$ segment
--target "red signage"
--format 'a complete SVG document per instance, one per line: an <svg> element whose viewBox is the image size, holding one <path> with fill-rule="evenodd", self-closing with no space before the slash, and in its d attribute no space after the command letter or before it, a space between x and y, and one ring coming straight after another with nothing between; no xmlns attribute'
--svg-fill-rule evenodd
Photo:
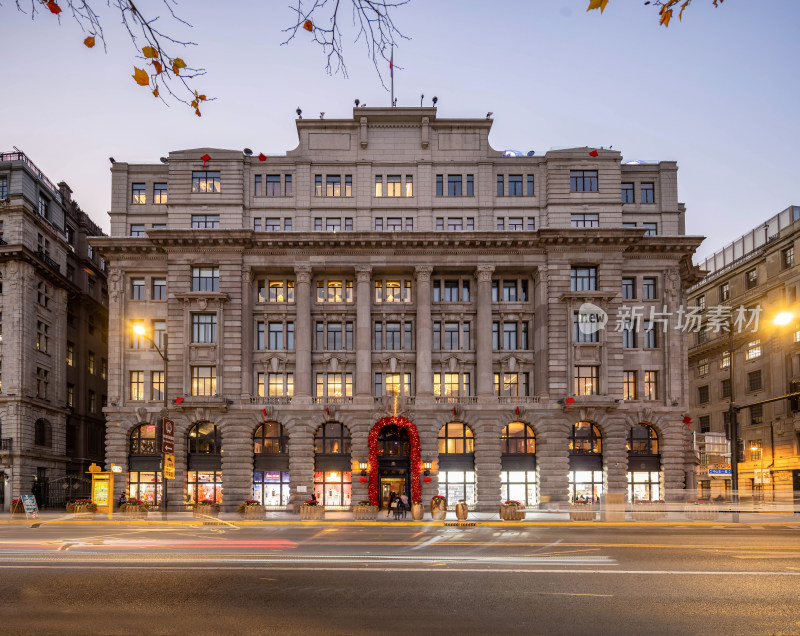
<svg viewBox="0 0 800 636"><path fill-rule="evenodd" d="M162 449L164 454L174 454L174 421L164 417L163 424L163 430L162 434L163 436Z"/></svg>

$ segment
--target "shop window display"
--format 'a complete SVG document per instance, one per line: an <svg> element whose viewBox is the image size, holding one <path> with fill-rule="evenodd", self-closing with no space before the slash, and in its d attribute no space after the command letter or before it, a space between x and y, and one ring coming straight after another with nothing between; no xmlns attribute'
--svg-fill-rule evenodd
<svg viewBox="0 0 800 636"><path fill-rule="evenodd" d="M222 500L222 471L188 471L187 478L187 491L190 502L219 504Z"/></svg>
<svg viewBox="0 0 800 636"><path fill-rule="evenodd" d="M439 477L438 494L447 498L448 505L454 506L463 498L469 507L476 505L476 474L474 470L469 471L449 470L440 470Z"/></svg>
<svg viewBox="0 0 800 636"><path fill-rule="evenodd" d="M571 502L580 501L587 501L596 504L603 493L603 470L573 470L569 472L569 497Z"/></svg>
<svg viewBox="0 0 800 636"><path fill-rule="evenodd" d="M140 500L153 507L158 506L161 500L162 494L161 474L157 472L130 472L129 476L127 497L132 500Z"/></svg>
<svg viewBox="0 0 800 636"><path fill-rule="evenodd" d="M352 484L351 483L351 472L347 471L316 471L314 474L314 493L319 503L326 507L341 507L346 508L351 505Z"/></svg>
<svg viewBox="0 0 800 636"><path fill-rule="evenodd" d="M642 500L647 501L657 501L663 499L661 488L659 471L627 471L628 491L628 501L633 502Z"/></svg>
<svg viewBox="0 0 800 636"><path fill-rule="evenodd" d="M260 502L266 507L284 507L288 504L289 498L289 472L279 471L256 471L254 474L254 499Z"/></svg>
<svg viewBox="0 0 800 636"><path fill-rule="evenodd" d="M504 471L501 472L501 501L514 500L522 502L525 505L530 506L538 504L538 495L536 475L536 470L522 471Z"/></svg>

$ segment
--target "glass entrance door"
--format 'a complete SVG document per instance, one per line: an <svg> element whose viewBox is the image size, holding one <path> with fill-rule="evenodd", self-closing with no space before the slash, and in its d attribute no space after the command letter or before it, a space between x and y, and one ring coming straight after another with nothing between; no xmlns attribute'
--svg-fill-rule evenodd
<svg viewBox="0 0 800 636"><path fill-rule="evenodd" d="M405 491L405 479L394 477L388 478L384 476L381 480L381 492L380 505L381 509L386 509L389 504L389 500L391 492L395 492L398 497Z"/></svg>

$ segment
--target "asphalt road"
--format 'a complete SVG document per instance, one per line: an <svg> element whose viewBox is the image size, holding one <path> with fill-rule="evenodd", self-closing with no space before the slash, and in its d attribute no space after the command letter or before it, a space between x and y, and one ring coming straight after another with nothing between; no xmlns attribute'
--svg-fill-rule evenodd
<svg viewBox="0 0 800 636"><path fill-rule="evenodd" d="M45 524L40 527L0 526L0 634L496 634L800 634L800 525L692 527L480 527L287 525L283 526L62 526Z"/></svg>

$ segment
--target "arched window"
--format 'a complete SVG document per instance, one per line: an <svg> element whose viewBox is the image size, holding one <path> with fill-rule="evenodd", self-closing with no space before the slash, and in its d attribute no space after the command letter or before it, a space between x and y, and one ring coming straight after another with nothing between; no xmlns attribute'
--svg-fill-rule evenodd
<svg viewBox="0 0 800 636"><path fill-rule="evenodd" d="M637 426L631 426L626 447L630 455L657 455L659 451L658 435L651 425L641 423Z"/></svg>
<svg viewBox="0 0 800 636"><path fill-rule="evenodd" d="M449 422L440 429L438 441L438 452L441 454L455 454L474 453L474 436L470 428L461 422Z"/></svg>
<svg viewBox="0 0 800 636"><path fill-rule="evenodd" d="M156 425L150 424L141 424L132 430L130 437L130 455L151 455L160 454L161 450L160 444L158 438Z"/></svg>
<svg viewBox="0 0 800 636"><path fill-rule="evenodd" d="M502 500L514 500L519 501L525 505L534 505L538 503L537 480L535 457L535 438L533 428L522 422L516 421L508 424L504 427L501 437L502 464L501 477L501 494Z"/></svg>
<svg viewBox="0 0 800 636"><path fill-rule="evenodd" d="M394 425L390 425L382 428L379 433L377 443L378 455L382 457L408 457L410 454L410 442L409 435L407 430Z"/></svg>
<svg viewBox="0 0 800 636"><path fill-rule="evenodd" d="M190 429L189 436L189 445L188 452L191 454L218 454L221 450L221 439L217 425L207 422L203 422L195 425Z"/></svg>
<svg viewBox="0 0 800 636"><path fill-rule="evenodd" d="M39 419L35 421L34 440L35 445L44 446L48 447L52 445L52 436L50 423L45 419Z"/></svg>
<svg viewBox="0 0 800 636"><path fill-rule="evenodd" d="M535 438L533 429L529 425L518 421L509 423L504 427L501 439L501 452L511 454L530 454L535 453Z"/></svg>
<svg viewBox="0 0 800 636"><path fill-rule="evenodd" d="M256 431L254 437L254 454L281 454L287 452L287 440L284 436L282 423L274 422L268 422L261 425Z"/></svg>
<svg viewBox="0 0 800 636"><path fill-rule="evenodd" d="M326 422L315 432L315 453L320 454L349 454L351 451L351 438L349 430L343 424L336 422Z"/></svg>
<svg viewBox="0 0 800 636"><path fill-rule="evenodd" d="M569 440L569 449L571 454L580 455L584 455L601 454L601 441L602 437L599 430L594 424L584 421L580 421L573 424L571 436Z"/></svg>

